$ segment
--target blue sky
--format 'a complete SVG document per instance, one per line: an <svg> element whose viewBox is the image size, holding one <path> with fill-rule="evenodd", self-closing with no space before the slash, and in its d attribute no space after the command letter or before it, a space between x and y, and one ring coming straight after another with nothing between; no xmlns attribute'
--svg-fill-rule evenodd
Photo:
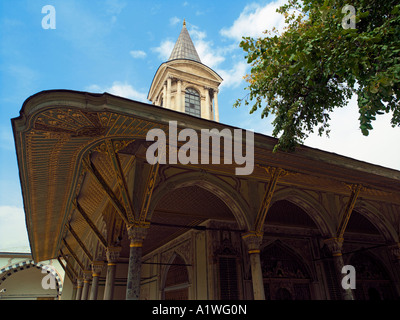
<svg viewBox="0 0 400 320"><path fill-rule="evenodd" d="M233 103L246 94L243 76L250 71L243 52L239 47L241 36L262 36L264 30L274 27L282 30L284 19L274 11L285 0L269 1L238 1L214 0L210 1L178 0L143 1L125 0L0 0L0 228L0 251L29 251L13 136L10 119L17 116L24 101L30 96L42 90L55 89L66 89L95 92L108 92L136 100L147 102L146 97L152 80L159 65L167 60L182 28L182 21L186 19L188 29L202 62L212 68L224 79L219 94L220 122L270 135L272 131L271 119L260 119L260 112L250 115L247 108L232 109ZM306 145L380 165L400 170L400 150L392 143L400 139L400 129L389 127L390 115L382 116L374 125L375 129L368 138L363 137L358 129L355 99L351 99L347 108L336 111L332 118L330 139L313 135L306 141ZM56 11L56 29L42 29L42 20L45 16L41 8L46 5L52 5Z"/></svg>

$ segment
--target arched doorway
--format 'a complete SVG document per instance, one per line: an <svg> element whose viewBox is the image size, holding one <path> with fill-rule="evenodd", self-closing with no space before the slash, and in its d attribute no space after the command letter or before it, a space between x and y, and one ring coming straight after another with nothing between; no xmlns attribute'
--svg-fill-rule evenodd
<svg viewBox="0 0 400 320"><path fill-rule="evenodd" d="M311 294L310 287L311 277L307 267L301 259L291 250L281 243L282 242L278 240L263 249L260 254L264 284L265 296L267 300L307 300L311 299Z"/></svg>
<svg viewBox="0 0 400 320"><path fill-rule="evenodd" d="M299 206L288 200L278 200L273 203L268 212L265 222L266 234L263 238L268 239L268 230L280 230L276 236L270 233L274 240L271 244L267 245L260 253L264 283L265 296L267 300L307 300L311 299L311 290L310 285L312 277L310 267L306 264L311 262L311 257L303 254L310 251L309 242L299 235L306 233L311 236L316 235L320 235L321 231L310 215ZM299 247L302 248L302 255L294 249ZM286 238L281 236L286 234Z"/></svg>
<svg viewBox="0 0 400 320"><path fill-rule="evenodd" d="M189 277L187 268L183 259L177 254L174 259L170 265L167 269L163 291L163 298L166 300L189 300Z"/></svg>
<svg viewBox="0 0 400 320"><path fill-rule="evenodd" d="M396 299L395 289L392 281L385 267L378 259L368 252L357 252L350 258L349 264L353 265L356 271L356 288L354 291L356 300L391 300Z"/></svg>
<svg viewBox="0 0 400 320"><path fill-rule="evenodd" d="M243 287L241 282L242 272L241 248L242 244L241 235L247 225L246 206L242 206L240 194L228 184L208 174L187 173L169 179L155 190L149 217L151 222L148 234L143 244L143 251L145 259L154 259L149 263L162 265L157 270L149 271L149 276L158 275L161 279L160 286L161 298L169 299L176 298L170 295L181 294L179 298L185 297L186 293L175 291L175 289L184 289L178 282L164 288L164 282L167 276L164 267L165 263L176 264L171 257L173 252L185 261L190 283L188 299L230 299L243 297ZM149 298L153 295L154 289L149 285L147 289Z"/></svg>

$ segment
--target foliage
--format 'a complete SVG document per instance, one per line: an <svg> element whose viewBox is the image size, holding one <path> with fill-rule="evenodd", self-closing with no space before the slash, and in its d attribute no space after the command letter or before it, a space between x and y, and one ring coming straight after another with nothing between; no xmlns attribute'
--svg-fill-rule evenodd
<svg viewBox="0 0 400 320"><path fill-rule="evenodd" d="M246 54L247 61L252 65L251 74L246 76L249 93L245 98L237 100L234 106L240 106L244 100L245 105L252 103L251 113L262 107L262 118L271 114L275 116L272 123L274 127L273 136L278 137L281 133L276 149L291 151L318 127L319 134L329 134L330 113L336 108L346 106L349 99L354 93L358 95L359 119L361 132L367 136L372 128L372 122L380 114L392 112L391 126L400 126L400 5L397 0L354 0L350 3L355 9L355 17L342 9L347 2L332 0L289 0L288 4L276 10L284 15L287 26L281 35L275 29L265 32L267 37L255 39L246 36L240 44ZM341 23L355 20L355 28L348 28Z"/></svg>

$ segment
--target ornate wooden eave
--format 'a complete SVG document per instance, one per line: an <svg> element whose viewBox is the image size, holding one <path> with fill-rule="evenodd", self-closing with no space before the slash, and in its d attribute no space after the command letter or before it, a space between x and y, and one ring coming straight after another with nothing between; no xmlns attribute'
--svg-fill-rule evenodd
<svg viewBox="0 0 400 320"><path fill-rule="evenodd" d="M102 144L106 141L118 142L121 148L128 150L129 143L139 140L145 140L147 132L153 128L159 128L168 134L168 121L177 121L179 128L208 129L237 129L230 126L152 105L126 99L109 94L95 94L65 90L42 91L24 101L19 117L12 119L13 129L29 239L34 260L41 261L57 257L66 237L68 243L75 252L81 251L80 260L85 256L79 245L68 232L67 224L71 223L77 235L84 243L90 228L78 212L71 221L72 214L77 210L75 204L77 199L84 210L89 212L94 223L109 203L100 186L90 174L85 173L84 167L90 157L103 176L108 187L113 188L119 185L117 177L113 172L110 157L101 155ZM250 176L240 176L239 179L251 179L259 181L268 181L263 166L277 167L294 173L280 178L278 184L313 190L318 190L349 196L348 184L359 184L363 186L358 198L382 201L400 205L400 172L308 147L299 147L294 153L272 152L276 139L260 134L255 134L254 149L256 167ZM188 168L205 171L211 174L238 178L235 174L236 164L227 165L223 164L189 165ZM136 152L125 151L126 156L121 159L121 172L126 175Z"/></svg>

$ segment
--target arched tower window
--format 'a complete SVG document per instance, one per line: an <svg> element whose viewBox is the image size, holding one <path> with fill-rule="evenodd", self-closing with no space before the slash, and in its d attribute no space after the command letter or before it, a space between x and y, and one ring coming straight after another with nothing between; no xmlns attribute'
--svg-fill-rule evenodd
<svg viewBox="0 0 400 320"><path fill-rule="evenodd" d="M191 115L193 115L199 117L201 116L200 97L199 93L194 89L192 88L187 88L185 92L185 112Z"/></svg>

